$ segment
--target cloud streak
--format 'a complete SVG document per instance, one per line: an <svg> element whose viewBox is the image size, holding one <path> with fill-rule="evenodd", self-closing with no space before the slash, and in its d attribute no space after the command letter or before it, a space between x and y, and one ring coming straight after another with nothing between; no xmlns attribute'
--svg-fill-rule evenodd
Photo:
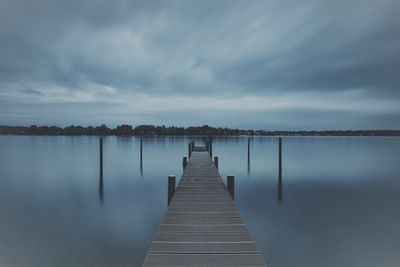
<svg viewBox="0 0 400 267"><path fill-rule="evenodd" d="M353 128L347 123L342 123L343 113L361 122L353 127L370 128L378 127L398 128L395 119L400 117L400 60L400 18L396 13L400 6L397 0L369 1L354 0L333 2L319 0L297 1L155 1L60 1L42 0L38 1L6 0L0 3L0 98L1 105L0 124L47 123L50 116L53 123L63 125L73 122L77 113L68 111L87 102L85 123L110 123L125 122L168 123L182 125L210 123L241 127L247 125L266 128ZM192 116L174 120L164 118L167 114L173 116L180 112L186 112ZM249 118L237 114L256 113L275 116L253 116ZM303 114L304 125L298 123L298 114ZM61 110L53 107L60 102L65 108ZM219 119L215 119L214 111L218 111ZM101 115L106 107L108 115Z"/></svg>

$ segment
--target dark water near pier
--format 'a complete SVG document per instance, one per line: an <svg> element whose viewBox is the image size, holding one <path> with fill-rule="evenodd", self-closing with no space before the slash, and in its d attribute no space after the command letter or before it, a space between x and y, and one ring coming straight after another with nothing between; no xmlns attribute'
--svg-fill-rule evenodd
<svg viewBox="0 0 400 267"><path fill-rule="evenodd" d="M0 266L140 266L166 209L167 195L167 174L175 174L180 177L182 170L182 157L187 154L187 139L179 137L144 138L144 148L142 172L140 166L139 139L127 137L108 137L104 139L104 169L103 192L99 191L98 142L97 137L11 137L1 136L0 144ZM312 266L344 267L369 266L397 267L400 263L400 138L364 137L288 137L283 140L283 170L281 194L279 199L277 138L257 137L251 139L251 152L250 165L247 160L247 137L214 138L213 153L219 157L220 172L224 176L233 173L236 177L236 202L269 267Z"/></svg>

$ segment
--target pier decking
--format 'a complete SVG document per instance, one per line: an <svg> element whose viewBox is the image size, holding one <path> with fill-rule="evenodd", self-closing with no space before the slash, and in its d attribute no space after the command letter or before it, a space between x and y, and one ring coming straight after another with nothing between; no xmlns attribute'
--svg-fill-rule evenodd
<svg viewBox="0 0 400 267"><path fill-rule="evenodd" d="M240 214L208 152L203 147L193 151L174 195L169 205L159 230L146 256L143 266L266 266L266 265Z"/></svg>

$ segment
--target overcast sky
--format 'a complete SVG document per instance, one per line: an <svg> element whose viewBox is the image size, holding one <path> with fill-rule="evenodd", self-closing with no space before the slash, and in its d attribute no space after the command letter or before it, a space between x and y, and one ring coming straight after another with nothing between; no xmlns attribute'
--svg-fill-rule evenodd
<svg viewBox="0 0 400 267"><path fill-rule="evenodd" d="M321 129L400 128L400 0L332 0L194 1L72 0L0 0L0 124L11 125L49 124L63 126L74 124L93 125L104 123L110 126L125 123L131 124L202 125L268 129Z"/></svg>

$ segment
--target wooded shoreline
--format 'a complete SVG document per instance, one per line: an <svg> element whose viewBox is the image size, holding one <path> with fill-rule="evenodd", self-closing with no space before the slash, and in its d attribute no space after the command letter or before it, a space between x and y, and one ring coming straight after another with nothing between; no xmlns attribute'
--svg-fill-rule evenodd
<svg viewBox="0 0 400 267"><path fill-rule="evenodd" d="M114 128L110 128L103 124L95 127L90 126L86 127L78 126L59 127L55 126L0 126L0 135L26 135L49 136L138 136L191 136L195 135L206 136L237 136L241 135L262 136L400 136L400 130L375 129L371 130L343 130L293 131L259 130L221 128L217 128L206 125L193 127L157 126L151 125L141 125L134 127L130 125L120 125Z"/></svg>

